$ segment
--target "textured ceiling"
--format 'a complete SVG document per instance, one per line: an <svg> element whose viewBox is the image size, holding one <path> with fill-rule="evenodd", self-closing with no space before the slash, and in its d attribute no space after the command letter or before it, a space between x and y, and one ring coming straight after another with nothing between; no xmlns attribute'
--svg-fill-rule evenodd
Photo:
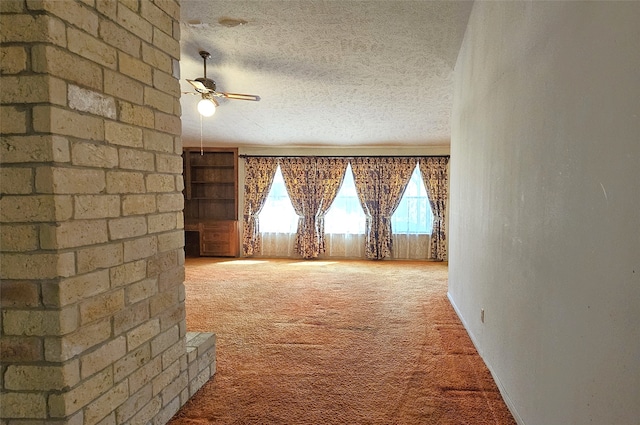
<svg viewBox="0 0 640 425"><path fill-rule="evenodd" d="M316 0L289 1L271 0L251 1L181 0L181 89L192 92L192 87L184 80L203 76L203 65L199 50L209 51L213 57L207 62L207 77L215 80L219 91L261 95L261 102L222 99L215 115L201 120L196 110L197 96L183 95L181 99L184 143L189 146L200 142L201 132L205 145L264 146L441 146L449 144L453 88L453 70L472 4L468 1L420 1L388 0L384 1ZM247 24L231 27L220 24L223 18L244 20Z"/></svg>

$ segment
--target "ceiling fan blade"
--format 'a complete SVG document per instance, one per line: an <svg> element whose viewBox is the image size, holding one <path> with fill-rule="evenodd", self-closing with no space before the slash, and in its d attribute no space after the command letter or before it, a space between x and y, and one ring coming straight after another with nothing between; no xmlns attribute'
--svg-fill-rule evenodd
<svg viewBox="0 0 640 425"><path fill-rule="evenodd" d="M229 93L219 92L220 95L225 98L231 99L244 100L254 101L258 101L260 100L260 96L256 95L240 94L236 93Z"/></svg>
<svg viewBox="0 0 640 425"><path fill-rule="evenodd" d="M198 93L208 93L210 92L208 88L201 82L196 80L191 80L187 79L186 81L190 83Z"/></svg>

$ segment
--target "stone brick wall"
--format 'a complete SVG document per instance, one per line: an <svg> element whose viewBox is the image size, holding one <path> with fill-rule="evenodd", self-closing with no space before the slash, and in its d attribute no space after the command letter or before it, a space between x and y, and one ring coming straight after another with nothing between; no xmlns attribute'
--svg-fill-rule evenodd
<svg viewBox="0 0 640 425"><path fill-rule="evenodd" d="M200 335L204 360L194 367L194 348L187 348L184 303L184 250L180 108L178 76L179 44L179 4L177 0L1 0L0 5L0 119L2 138L0 145L0 243L1 313L0 420L1 424L164 424L214 370L213 335Z"/></svg>

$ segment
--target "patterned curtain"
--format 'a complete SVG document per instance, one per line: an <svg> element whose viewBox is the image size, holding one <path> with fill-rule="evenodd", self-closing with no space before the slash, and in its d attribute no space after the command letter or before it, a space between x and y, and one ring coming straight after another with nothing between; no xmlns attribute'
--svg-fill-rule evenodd
<svg viewBox="0 0 640 425"><path fill-rule="evenodd" d="M299 218L295 242L295 246L296 252L304 258L314 258L319 250L319 238L316 229L315 222L315 216L319 208L319 200L317 195L315 157L287 157L281 159L280 165L285 185L294 209Z"/></svg>
<svg viewBox="0 0 640 425"><path fill-rule="evenodd" d="M251 256L260 253L261 245L261 235L259 229L259 223L258 216L265 202L269 192L278 163L278 158L260 157L247 157L245 160L245 199L243 219L243 242L242 247L244 256Z"/></svg>
<svg viewBox="0 0 640 425"><path fill-rule="evenodd" d="M328 158L318 157L316 164L318 172L318 182L320 185L321 201L319 209L317 213L317 227L319 238L319 253L325 253L324 217L335 199L342 184L346 169L349 163L348 158Z"/></svg>
<svg viewBox="0 0 640 425"><path fill-rule="evenodd" d="M448 197L448 157L426 157L419 159L419 165L434 217L432 237L431 238L431 259L447 261L447 243L445 223L446 211L446 204Z"/></svg>
<svg viewBox="0 0 640 425"><path fill-rule="evenodd" d="M382 259L391 255L392 241L391 217L396 209L417 162L417 158L401 157L363 157L351 159L351 164L357 192L364 212L367 218L366 225L366 257L370 259Z"/></svg>
<svg viewBox="0 0 640 425"><path fill-rule="evenodd" d="M320 254L324 252L324 215L335 198L341 183L346 167L347 161L342 158L293 157L280 159L280 165L286 187L294 209L299 217L298 227L295 242L296 252L306 259L316 258Z"/></svg>

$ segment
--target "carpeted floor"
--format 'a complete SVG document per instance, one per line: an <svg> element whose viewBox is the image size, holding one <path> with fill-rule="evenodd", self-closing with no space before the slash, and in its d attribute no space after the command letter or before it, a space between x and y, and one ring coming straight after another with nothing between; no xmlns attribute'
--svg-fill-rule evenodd
<svg viewBox="0 0 640 425"><path fill-rule="evenodd" d="M446 297L447 267L441 263L386 261L338 261L253 260L196 258L186 260L186 289L187 329L191 331L211 331L217 333L217 374L172 418L171 425L215 424L336 424L516 425L490 375Z"/></svg>

